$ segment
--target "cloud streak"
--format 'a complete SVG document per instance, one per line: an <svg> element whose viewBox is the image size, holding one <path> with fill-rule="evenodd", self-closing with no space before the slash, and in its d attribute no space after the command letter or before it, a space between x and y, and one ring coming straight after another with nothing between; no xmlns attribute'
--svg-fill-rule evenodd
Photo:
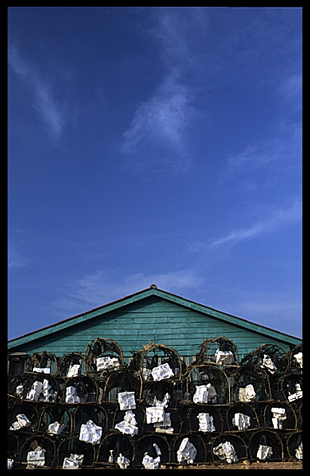
<svg viewBox="0 0 310 476"><path fill-rule="evenodd" d="M156 20L156 26L150 30L149 34L160 42L162 55L168 67L172 65L180 67L183 71L195 68L200 67L203 62L204 57L202 44L204 47L208 41L207 33L208 33L209 18L208 9L196 7L192 8L181 8L177 7L168 9L157 8L153 10Z"/></svg>
<svg viewBox="0 0 310 476"><path fill-rule="evenodd" d="M9 64L13 70L19 77L21 80L29 85L34 95L34 100L32 106L39 114L47 127L47 131L52 139L58 139L62 134L65 124L64 114L60 105L53 94L52 87L43 80L35 69L26 61L22 58L17 48L13 46L10 46L8 56Z"/></svg>
<svg viewBox="0 0 310 476"><path fill-rule="evenodd" d="M143 163L149 163L154 157L158 162L151 165L156 168L168 166L181 170L186 170L190 162L189 154L187 153L184 138L187 126L194 113L194 109L190 106L190 95L187 87L178 83L175 71L165 79L156 92L148 101L143 103L138 106L128 129L124 134L124 141L121 147L121 152L128 156L134 156L137 152L142 153ZM175 159L168 159L167 156L171 153L175 154ZM139 160L135 158L135 164Z"/></svg>
<svg viewBox="0 0 310 476"><path fill-rule="evenodd" d="M10 270L16 268L18 268L27 266L25 259L21 258L20 254L16 251L15 247L14 247L9 242L8 247L8 269Z"/></svg>
<svg viewBox="0 0 310 476"><path fill-rule="evenodd" d="M273 166L292 166L296 167L296 163L301 159L301 141L302 135L300 122L284 124L280 126L282 130L280 134L272 139L262 141L249 145L240 153L228 155L227 162L229 167L228 171L228 178L233 178L237 175L242 175L256 172L261 169ZM282 172L279 169L277 173Z"/></svg>
<svg viewBox="0 0 310 476"><path fill-rule="evenodd" d="M115 276L113 279L113 272L109 273L102 271L86 275L81 278L60 291L61 295L54 303L54 307L66 311L71 314L81 312L107 303L146 288L155 282L158 288L178 293L188 289L194 288L201 283L201 279L198 275L195 270L190 268L177 271L171 271L160 273L137 273L125 276L120 279Z"/></svg>
<svg viewBox="0 0 310 476"><path fill-rule="evenodd" d="M188 138L189 128L199 113L197 107L193 107L197 87L195 76L196 67L202 64L201 51L197 48L197 44L204 44L206 10L197 8L191 9L174 8L168 9L152 9L152 17L153 27L148 29L148 36L157 42L159 54L166 70L160 85L149 100L137 105L132 119L123 136L123 142L121 146L121 153L130 158L132 166L138 169L147 166L156 171L178 172L187 173L192 163L192 158Z"/></svg>
<svg viewBox="0 0 310 476"><path fill-rule="evenodd" d="M235 230L221 238L213 241L210 245L210 247L215 247L229 243L237 243L246 239L256 237L261 234L273 231L285 226L299 222L301 219L301 204L300 200L295 200L292 205L286 208L279 208L270 213L270 216L264 220L256 222L256 223L248 227Z"/></svg>

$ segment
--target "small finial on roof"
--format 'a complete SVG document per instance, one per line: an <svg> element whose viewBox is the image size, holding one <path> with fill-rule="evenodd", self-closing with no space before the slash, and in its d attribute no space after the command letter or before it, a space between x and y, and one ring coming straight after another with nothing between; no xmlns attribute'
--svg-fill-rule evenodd
<svg viewBox="0 0 310 476"><path fill-rule="evenodd" d="M156 284L152 284L151 283L150 288L155 289L157 289L157 285Z"/></svg>

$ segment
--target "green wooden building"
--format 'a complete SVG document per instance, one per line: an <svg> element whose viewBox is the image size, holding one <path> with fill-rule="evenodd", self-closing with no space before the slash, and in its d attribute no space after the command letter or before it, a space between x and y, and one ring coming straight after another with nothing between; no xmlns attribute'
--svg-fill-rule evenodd
<svg viewBox="0 0 310 476"><path fill-rule="evenodd" d="M286 352L296 345L302 343L300 339L223 312L216 310L162 290L158 289L156 285L149 286L151 287L115 301L14 339L8 342L8 372L13 373L23 372L23 361L35 352L41 352L45 350L59 356L72 352L84 352L90 342L98 337L108 338L117 342L122 349L126 363L130 361L133 351L138 351L150 342L157 344L162 344L175 349L187 364L192 362L199 349L199 345L207 338L220 337L224 336L232 340L238 348L239 360L248 353L265 344L276 344Z"/></svg>

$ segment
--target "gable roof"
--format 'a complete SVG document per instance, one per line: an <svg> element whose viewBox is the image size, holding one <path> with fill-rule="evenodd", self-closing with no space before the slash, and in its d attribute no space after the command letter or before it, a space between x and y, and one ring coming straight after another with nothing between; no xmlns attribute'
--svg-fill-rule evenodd
<svg viewBox="0 0 310 476"><path fill-rule="evenodd" d="M160 298L184 307L229 323L244 329L270 337L291 345L297 345L301 343L301 339L269 328L215 309L206 306L157 288L156 285L151 285L150 288L145 289L94 309L85 312L40 329L34 331L13 339L8 342L8 349L12 349L16 347L27 343L72 327L85 322L94 318L122 308L131 304L140 302L152 296L156 296Z"/></svg>

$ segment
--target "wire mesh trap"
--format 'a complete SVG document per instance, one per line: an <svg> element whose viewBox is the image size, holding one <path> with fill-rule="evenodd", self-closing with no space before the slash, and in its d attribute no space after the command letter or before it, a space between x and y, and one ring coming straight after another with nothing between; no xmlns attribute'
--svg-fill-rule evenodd
<svg viewBox="0 0 310 476"><path fill-rule="evenodd" d="M156 458L157 454L154 444L156 444L160 451L160 464L166 464L170 462L170 447L166 436L154 434L145 435L141 436L137 441L136 445L136 449L134 463L135 467L143 467L142 462L145 453L154 458Z"/></svg>
<svg viewBox="0 0 310 476"><path fill-rule="evenodd" d="M56 446L54 441L50 438L46 436L40 435L36 435L27 439L23 445L20 452L20 459L19 463L25 468L27 467L25 465L29 466L40 467L50 467L54 465L55 458L56 454Z"/></svg>
<svg viewBox="0 0 310 476"><path fill-rule="evenodd" d="M73 430L72 412L68 409L61 405L51 405L42 408L38 425L38 432L44 433L48 433L52 435L56 435L69 436Z"/></svg>
<svg viewBox="0 0 310 476"><path fill-rule="evenodd" d="M194 363L188 367L183 379L183 393L181 402L186 403L192 402L200 404L201 403L224 404L228 403L230 400L230 384L226 373L215 364L198 364ZM205 386L205 392L195 398L199 386L203 391Z"/></svg>
<svg viewBox="0 0 310 476"><path fill-rule="evenodd" d="M121 370L115 371L108 376L104 384L103 397L103 401L108 402L117 402L118 394L120 392L131 391L135 392L135 398L140 400L142 391L142 378L140 374L134 370L126 368Z"/></svg>
<svg viewBox="0 0 310 476"><path fill-rule="evenodd" d="M54 354L49 352L44 351L35 353L26 360L25 367L25 372L35 372L39 373L50 374L56 376L58 371L57 358Z"/></svg>
<svg viewBox="0 0 310 476"><path fill-rule="evenodd" d="M70 436L70 437L63 439L58 446L57 451L56 459L56 463L59 468L63 467L65 457L66 458L70 458L70 455L83 455L82 468L91 468L95 460L96 452L96 447L93 445L80 440L77 436L75 437Z"/></svg>
<svg viewBox="0 0 310 476"><path fill-rule="evenodd" d="M99 392L99 388L97 382L91 377L82 375L82 376L67 379L63 387L62 402L71 404L88 403L93 403L98 402Z"/></svg>
<svg viewBox="0 0 310 476"><path fill-rule="evenodd" d="M302 433L303 432L299 431L293 433L288 437L286 446L289 457L292 460L302 460L303 458L303 448Z"/></svg>
<svg viewBox="0 0 310 476"><path fill-rule="evenodd" d="M8 377L8 468L66 468L105 469L134 468L156 469L165 464L190 466L208 463L237 462L248 458L252 461L269 461L302 460L301 428L302 422L302 346L297 346L285 354L277 345L265 345L250 353L238 364L237 348L230 339L222 338L205 339L195 361L187 367L174 349L161 344L150 343L135 353L129 367L124 362L122 351L117 343L108 339L96 338L88 345L86 353L72 352L56 358L46 352L35 353L28 360L28 372Z"/></svg>
<svg viewBox="0 0 310 476"><path fill-rule="evenodd" d="M266 405L264 413L265 423L265 427L269 429L284 430L293 430L297 428L297 421L295 412L292 406L288 404L280 402L274 402Z"/></svg>
<svg viewBox="0 0 310 476"><path fill-rule="evenodd" d="M233 342L233 341L225 337L218 337L216 338L209 338L205 339L201 345L199 346L200 350L197 356L197 363L210 362L215 363L219 365L225 366L232 365L238 365L239 362L237 346Z"/></svg>
<svg viewBox="0 0 310 476"><path fill-rule="evenodd" d="M218 409L211 405L205 405L203 406L194 406L189 409L187 416L187 425L186 429L191 432L201 432L205 434L213 434L222 433L224 420L222 414Z"/></svg>
<svg viewBox="0 0 310 476"><path fill-rule="evenodd" d="M72 435L80 434L80 429L82 424L86 424L90 420L96 424L96 425L102 427L104 431L107 427L107 414L105 410L102 406L98 405L87 405L79 404L75 409L73 417L73 426Z"/></svg>
<svg viewBox="0 0 310 476"><path fill-rule="evenodd" d="M243 431L253 430L259 427L259 421L258 416L253 406L249 404L241 402L233 403L227 410L226 415L226 425L225 430L230 432Z"/></svg>
<svg viewBox="0 0 310 476"><path fill-rule="evenodd" d="M150 381L166 379L171 379L180 380L185 366L184 362L180 358L178 352L172 348L166 346L162 344L149 343L149 344L143 347L143 349L133 354L133 358L130 364L130 368L134 370L139 371L144 381Z"/></svg>
<svg viewBox="0 0 310 476"><path fill-rule="evenodd" d="M257 365L263 368L267 371L269 375L273 375L285 372L287 366L287 362L285 358L286 353L279 346L275 344L265 344L245 356L241 361L240 365L242 366L249 363Z"/></svg>
<svg viewBox="0 0 310 476"><path fill-rule="evenodd" d="M180 452L178 455L181 446L184 439L188 439L188 441L194 448L194 454L192 454L193 458L193 463L197 464L198 463L207 463L207 449L203 439L200 435L196 434L185 434L174 437L170 444L171 448L171 463L178 463L192 464L188 461L186 461L186 458L180 458Z"/></svg>
<svg viewBox="0 0 310 476"><path fill-rule="evenodd" d="M87 347L85 353L85 374L93 376L103 376L112 371L123 368L125 364L122 350L118 343L110 339L98 338L90 342Z"/></svg>
<svg viewBox="0 0 310 476"><path fill-rule="evenodd" d="M248 451L247 446L244 440L241 436L234 435L227 433L213 439L210 443L210 452L212 456L212 460L215 464L219 464L223 462L231 463L244 460L248 458ZM228 442L228 446L224 444Z"/></svg>
<svg viewBox="0 0 310 476"><path fill-rule="evenodd" d="M269 381L269 377L265 369L255 363L249 362L237 367L231 375L233 384L232 385L232 401L239 401L253 402L257 401L267 401L271 399L271 389Z"/></svg>
<svg viewBox="0 0 310 476"><path fill-rule="evenodd" d="M8 408L7 415L8 429L15 432L20 432L20 431L28 433L34 432L37 429L39 420L39 414L38 410L34 404L28 403L17 403L17 404ZM17 419L17 415L25 415L26 417L25 421Z"/></svg>
<svg viewBox="0 0 310 476"><path fill-rule="evenodd" d="M285 401L291 403L298 400L302 399L303 395L303 376L301 372L297 371L293 372L290 372L280 376L278 379L272 382L272 395L274 400Z"/></svg>
<svg viewBox="0 0 310 476"><path fill-rule="evenodd" d="M102 440L99 446L96 461L96 466L107 466L118 467L117 459L120 453L132 463L135 455L135 446L133 440L128 436L123 434L116 430L111 430Z"/></svg>
<svg viewBox="0 0 310 476"><path fill-rule="evenodd" d="M250 436L249 443L249 456L250 460L255 461L281 461L284 457L284 450L282 441L280 435L274 431L262 430L254 433Z"/></svg>
<svg viewBox="0 0 310 476"><path fill-rule="evenodd" d="M59 376L65 378L69 378L79 376L84 374L84 358L82 352L72 352L63 355L59 360L58 365L58 370Z"/></svg>

